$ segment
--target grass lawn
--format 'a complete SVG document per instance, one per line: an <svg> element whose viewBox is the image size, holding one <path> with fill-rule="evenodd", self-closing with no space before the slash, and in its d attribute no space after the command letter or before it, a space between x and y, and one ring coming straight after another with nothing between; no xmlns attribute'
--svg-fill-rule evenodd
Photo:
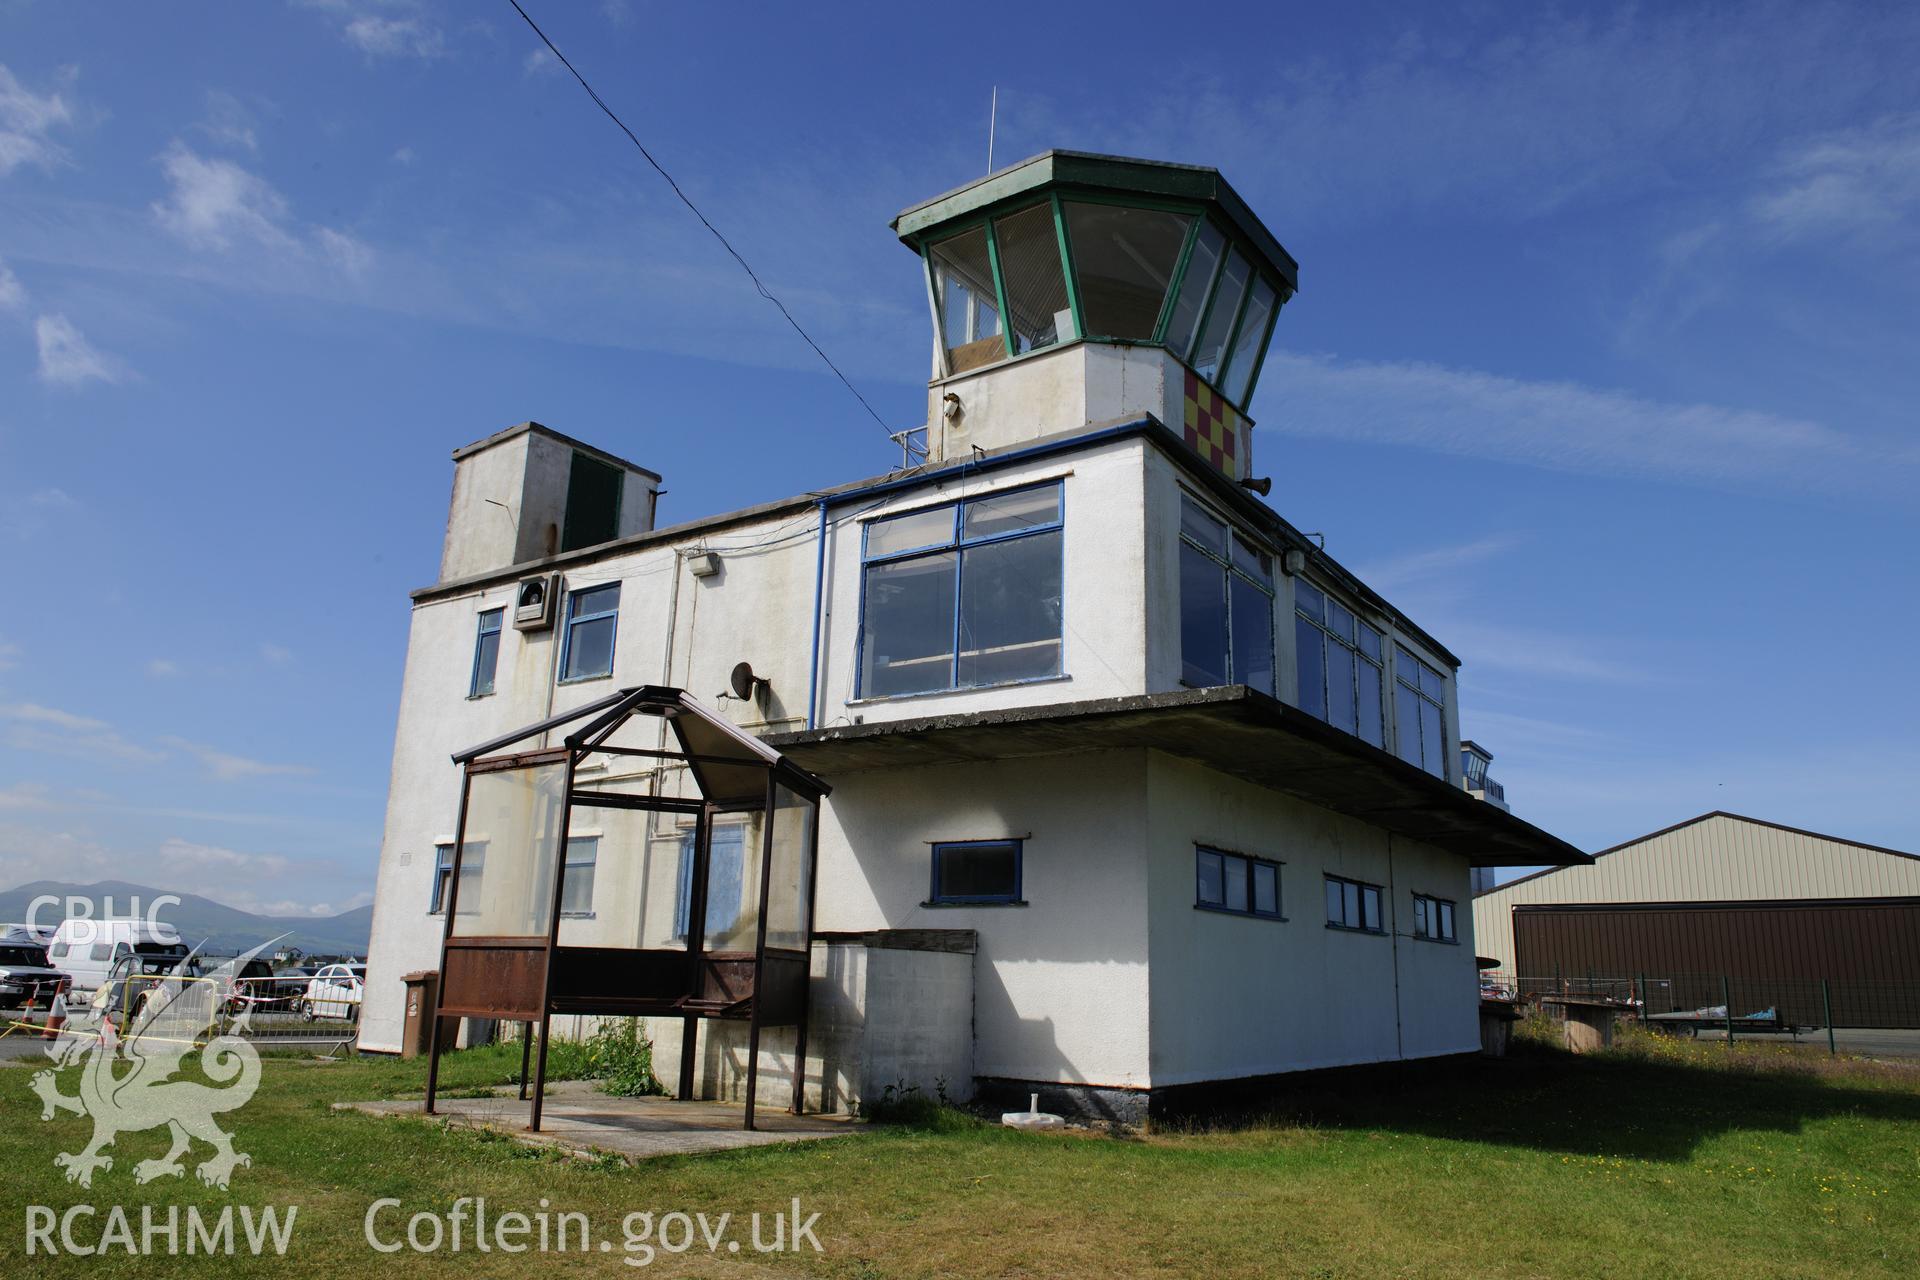
<svg viewBox="0 0 1920 1280"><path fill-rule="evenodd" d="M637 1210L721 1213L770 1215L799 1197L825 1252L657 1255L651 1269L672 1274L880 1276L1730 1276L1920 1275L1920 1069L1841 1061L1779 1048L1657 1042L1632 1035L1612 1053L1579 1059L1523 1042L1512 1059L1396 1068L1295 1092L1259 1123L1128 1136L1018 1134L942 1112L920 1126L865 1126L853 1137L628 1166L566 1158L479 1133L331 1111L332 1101L397 1095L422 1086L422 1065L381 1060L330 1063L270 1058L259 1094L225 1122L254 1163L236 1173L230 1194L174 1178L138 1187L131 1166L165 1150L159 1132L123 1135L90 1192L65 1183L52 1158L85 1142L91 1122L66 1115L42 1124L26 1067L0 1068L1 1275L406 1274L522 1275L534 1270L621 1276L621 1218ZM209 1219L226 1205L298 1205L298 1220L285 1258L22 1257L27 1205L127 1207L197 1204ZM403 1236L407 1214L483 1194L491 1212L583 1211L613 1252L500 1254L373 1254L361 1225L375 1198L396 1197L404 1207L382 1218L384 1235ZM492 1048L452 1056L443 1071L450 1089L469 1089L510 1078L518 1055Z"/></svg>

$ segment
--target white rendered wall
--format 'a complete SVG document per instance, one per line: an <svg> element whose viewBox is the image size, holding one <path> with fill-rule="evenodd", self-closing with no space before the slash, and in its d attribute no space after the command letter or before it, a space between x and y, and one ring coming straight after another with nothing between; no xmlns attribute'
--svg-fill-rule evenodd
<svg viewBox="0 0 1920 1280"><path fill-rule="evenodd" d="M1163 1086L1470 1051L1478 1047L1476 970L1464 905L1456 913L1461 940L1454 946L1411 938L1411 895L1420 892L1467 902L1465 861L1398 837L1391 839L1381 829L1156 752L1149 762L1149 881L1153 1084ZM1282 862L1282 922L1195 909L1195 844ZM1327 873L1381 885L1390 928L1385 936L1327 928L1323 878Z"/></svg>

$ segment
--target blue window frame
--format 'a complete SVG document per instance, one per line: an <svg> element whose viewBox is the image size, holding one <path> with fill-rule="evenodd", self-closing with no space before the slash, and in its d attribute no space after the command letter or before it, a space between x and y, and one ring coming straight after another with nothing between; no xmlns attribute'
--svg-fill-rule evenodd
<svg viewBox="0 0 1920 1280"><path fill-rule="evenodd" d="M1413 933L1416 938L1452 943L1457 943L1454 901L1416 893L1413 897Z"/></svg>
<svg viewBox="0 0 1920 1280"><path fill-rule="evenodd" d="M479 697L492 694L495 690L495 677L503 627L504 609L497 608L483 611L478 615L478 629L468 697Z"/></svg>
<svg viewBox="0 0 1920 1280"><path fill-rule="evenodd" d="M1022 905L1023 839L1009 839L945 842L932 844L930 896L927 905Z"/></svg>
<svg viewBox="0 0 1920 1280"><path fill-rule="evenodd" d="M1418 658L1403 646L1396 646L1395 677L1395 737L1397 754L1403 759L1443 779L1447 777L1449 755L1445 709L1446 677L1439 670Z"/></svg>
<svg viewBox="0 0 1920 1280"><path fill-rule="evenodd" d="M1282 920L1280 874L1282 864L1278 862L1196 845L1195 902L1196 909L1254 916Z"/></svg>
<svg viewBox="0 0 1920 1280"><path fill-rule="evenodd" d="M1295 584L1295 620L1299 708L1378 747L1385 747L1383 712L1384 633L1356 617L1348 607L1301 578Z"/></svg>
<svg viewBox="0 0 1920 1280"><path fill-rule="evenodd" d="M746 824L738 822L714 824L711 835L706 917L703 937L709 939L725 936L739 916L743 889ZM674 939L687 939L691 918L691 900L696 836L690 831L681 841L676 898Z"/></svg>
<svg viewBox="0 0 1920 1280"><path fill-rule="evenodd" d="M1063 488L1057 481L872 521L864 530L858 695L888 697L1052 678L1062 674L1063 590Z"/></svg>
<svg viewBox="0 0 1920 1280"><path fill-rule="evenodd" d="M1273 618L1274 583L1272 558L1183 492L1179 541L1179 580L1183 683L1194 688L1239 683L1271 695L1275 693Z"/></svg>
<svg viewBox="0 0 1920 1280"><path fill-rule="evenodd" d="M568 596L560 665L560 683L607 677L611 675L620 596L620 584L616 582L572 591Z"/></svg>
<svg viewBox="0 0 1920 1280"><path fill-rule="evenodd" d="M1327 926L1331 928L1360 932L1384 933L1382 910L1383 889L1379 886L1327 874L1326 884Z"/></svg>
<svg viewBox="0 0 1920 1280"><path fill-rule="evenodd" d="M446 894L451 879L454 859L454 846L448 844L436 846L436 862L430 897L430 914L440 914L445 908Z"/></svg>
<svg viewBox="0 0 1920 1280"><path fill-rule="evenodd" d="M469 903L459 914L470 914L477 909L473 905L477 900L477 887L484 870L487 841L469 840L461 867L460 900ZM455 846L451 844L436 845L436 862L430 898L430 914L439 914L445 910L447 897L452 880Z"/></svg>

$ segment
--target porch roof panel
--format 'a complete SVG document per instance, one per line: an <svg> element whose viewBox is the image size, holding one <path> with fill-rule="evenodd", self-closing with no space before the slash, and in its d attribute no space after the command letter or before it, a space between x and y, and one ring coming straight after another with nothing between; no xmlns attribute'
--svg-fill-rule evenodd
<svg viewBox="0 0 1920 1280"><path fill-rule="evenodd" d="M1064 704L924 717L772 735L765 741L801 766L820 774L1035 757L1117 748L1149 748L1184 758L1465 857L1475 866L1586 865L1593 859L1561 839L1304 712L1244 686L1225 686Z"/></svg>

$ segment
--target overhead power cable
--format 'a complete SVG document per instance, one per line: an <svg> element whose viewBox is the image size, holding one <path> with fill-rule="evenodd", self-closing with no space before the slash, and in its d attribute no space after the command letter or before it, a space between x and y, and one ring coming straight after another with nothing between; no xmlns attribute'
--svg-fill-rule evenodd
<svg viewBox="0 0 1920 1280"><path fill-rule="evenodd" d="M509 0L510 4L555 57L576 80L595 104L625 135L681 201L725 249L752 281L760 296L775 306L787 322L814 351L874 420L891 437L892 429L821 347L796 320L782 300L767 288L752 267L686 194L676 181L558 48L517 0Z"/></svg>

